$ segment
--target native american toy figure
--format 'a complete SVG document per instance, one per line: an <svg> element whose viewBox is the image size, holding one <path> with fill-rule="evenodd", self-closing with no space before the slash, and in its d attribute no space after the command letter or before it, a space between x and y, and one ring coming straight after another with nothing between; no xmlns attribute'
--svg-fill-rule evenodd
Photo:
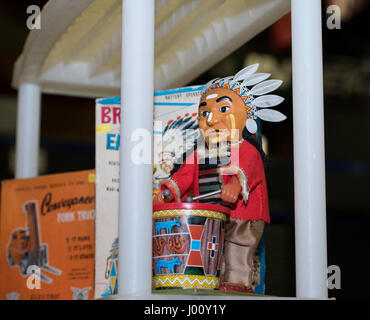
<svg viewBox="0 0 370 320"><path fill-rule="evenodd" d="M177 172L172 175L170 179L162 181L160 185L161 191L154 198L154 204L185 201L188 196L210 195L203 198L197 202L216 204L230 208L231 212L226 222L225 231L224 258L221 273L220 290L246 292L252 292L253 257L264 230L264 224L270 222L267 191L263 161L263 152L261 147L256 144L253 136L257 131L256 119L279 123L287 117L275 110L267 109L281 103L285 99L276 95L264 95L277 89L281 84L282 80L265 80L271 75L266 73L255 73L258 67L258 63L245 68L234 76L213 80L206 84L202 94L199 106L199 128L206 144L199 142L195 151L190 154Z"/></svg>

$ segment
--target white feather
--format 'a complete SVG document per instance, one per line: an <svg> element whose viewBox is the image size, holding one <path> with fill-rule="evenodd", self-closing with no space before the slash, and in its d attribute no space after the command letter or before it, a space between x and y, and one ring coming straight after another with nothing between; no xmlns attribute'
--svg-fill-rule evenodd
<svg viewBox="0 0 370 320"><path fill-rule="evenodd" d="M219 77L214 79L213 79L206 83L205 88L208 88L209 87L215 82L219 79L221 79Z"/></svg>
<svg viewBox="0 0 370 320"><path fill-rule="evenodd" d="M281 97L276 95L265 95L263 96L262 96L255 98L252 102L253 105L260 108L266 108L275 106L283 102L284 100L285 99Z"/></svg>
<svg viewBox="0 0 370 320"><path fill-rule="evenodd" d="M249 66L248 66L237 73L235 74L234 79L236 81L244 80L248 77L255 73L257 71L259 64L254 64Z"/></svg>
<svg viewBox="0 0 370 320"><path fill-rule="evenodd" d="M256 133L257 131L257 125L256 121L255 121L252 119L248 118L246 122L246 127L248 131L252 134Z"/></svg>
<svg viewBox="0 0 370 320"><path fill-rule="evenodd" d="M250 94L255 95L262 95L270 92L275 90L276 89L282 84L282 80L267 80L256 85L250 90Z"/></svg>
<svg viewBox="0 0 370 320"><path fill-rule="evenodd" d="M282 121L286 119L286 116L279 112L279 111L268 109L260 109L262 110L258 110L255 114L256 116L265 121L272 122L278 122Z"/></svg>
<svg viewBox="0 0 370 320"><path fill-rule="evenodd" d="M253 75L252 75L247 78L243 81L243 85L247 86L251 86L256 84L260 82L265 80L270 77L271 74L267 73L258 73Z"/></svg>
<svg viewBox="0 0 370 320"><path fill-rule="evenodd" d="M233 76L229 76L227 77L221 78L219 82L226 82L227 83L231 78L232 80Z"/></svg>

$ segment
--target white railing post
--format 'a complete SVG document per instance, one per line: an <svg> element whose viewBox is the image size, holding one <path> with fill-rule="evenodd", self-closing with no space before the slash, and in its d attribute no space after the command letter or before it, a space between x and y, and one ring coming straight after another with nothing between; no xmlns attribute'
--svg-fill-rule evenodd
<svg viewBox="0 0 370 320"><path fill-rule="evenodd" d="M145 1L125 0L122 3L122 41L121 84L121 136L120 159L120 205L119 228L119 261L118 284L118 297L149 297L151 293L152 261L151 257L152 227L152 170L151 157L153 124L154 68L154 0ZM149 160L144 158L144 163L134 163L135 152L139 157L144 154L149 155ZM138 141L133 134L137 134ZM143 153L137 152L141 149Z"/></svg>
<svg viewBox="0 0 370 320"><path fill-rule="evenodd" d="M323 70L322 51L321 0L292 0L291 4L292 22L292 53L293 75L293 119L294 141L294 173L295 195L295 232L296 254L296 293L298 298L308 298L323 299L327 298L327 261L325 173L324 126L323 93Z"/></svg>
<svg viewBox="0 0 370 320"><path fill-rule="evenodd" d="M16 131L16 149L15 178L26 178L38 176L38 158L40 134L40 122L41 100L40 86L38 84L28 83L20 83L18 90L18 103Z"/></svg>

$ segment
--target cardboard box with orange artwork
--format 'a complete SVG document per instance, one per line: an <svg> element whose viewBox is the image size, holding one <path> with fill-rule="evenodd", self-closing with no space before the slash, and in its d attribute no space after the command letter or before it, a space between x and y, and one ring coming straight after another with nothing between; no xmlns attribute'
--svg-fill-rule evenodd
<svg viewBox="0 0 370 320"><path fill-rule="evenodd" d="M95 218L95 171L91 170L42 176L34 178L3 181L1 191L0 238L0 299L39 300L63 300L92 299L94 294L94 276L95 242L94 228Z"/></svg>

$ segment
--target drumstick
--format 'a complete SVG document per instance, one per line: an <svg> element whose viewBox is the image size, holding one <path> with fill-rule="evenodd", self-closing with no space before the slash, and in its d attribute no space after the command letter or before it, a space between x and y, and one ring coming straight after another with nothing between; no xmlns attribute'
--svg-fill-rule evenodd
<svg viewBox="0 0 370 320"><path fill-rule="evenodd" d="M190 202L211 196L216 194L221 193L221 189L215 191L213 191L209 193L205 194L195 197L190 197L190 196L186 198L185 202Z"/></svg>

